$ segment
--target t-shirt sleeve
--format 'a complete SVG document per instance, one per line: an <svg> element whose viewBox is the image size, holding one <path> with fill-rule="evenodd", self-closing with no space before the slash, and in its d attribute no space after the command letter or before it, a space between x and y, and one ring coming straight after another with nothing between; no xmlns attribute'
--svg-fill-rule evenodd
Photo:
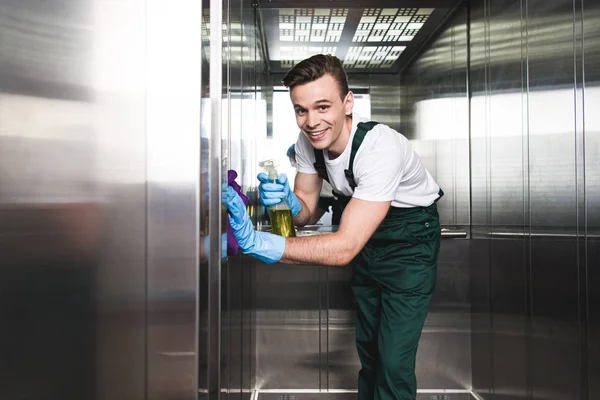
<svg viewBox="0 0 600 400"><path fill-rule="evenodd" d="M317 174L314 164L315 160L313 148L305 137L302 133L300 133L295 147L296 155L297 171L302 173L313 174Z"/></svg>
<svg viewBox="0 0 600 400"><path fill-rule="evenodd" d="M404 166L405 144L400 134L386 127L375 126L366 136L355 157L353 169L357 186L355 189L353 197L369 201L390 201L394 200L404 172Z"/></svg>

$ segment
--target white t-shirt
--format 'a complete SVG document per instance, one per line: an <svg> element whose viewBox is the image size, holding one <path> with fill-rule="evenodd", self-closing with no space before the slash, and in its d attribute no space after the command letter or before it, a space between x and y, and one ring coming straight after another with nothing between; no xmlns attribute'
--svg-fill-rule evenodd
<svg viewBox="0 0 600 400"><path fill-rule="evenodd" d="M392 201L391 206L401 208L424 207L431 205L438 197L439 186L423 165L419 156L414 150L407 138L391 128L381 123L372 128L366 135L355 157L353 170L356 187L353 193L344 172L349 166L353 138L359 122L368 122L353 112L351 136L346 147L340 156L330 161L327 150L323 151L326 168L332 186L337 193L369 201ZM317 173L314 167L315 160L314 149L306 137L301 132L295 147L297 167L298 172L313 174Z"/></svg>

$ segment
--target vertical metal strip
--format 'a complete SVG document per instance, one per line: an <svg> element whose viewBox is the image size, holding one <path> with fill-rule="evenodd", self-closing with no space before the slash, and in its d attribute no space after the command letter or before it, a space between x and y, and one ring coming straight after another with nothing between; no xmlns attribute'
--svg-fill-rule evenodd
<svg viewBox="0 0 600 400"><path fill-rule="evenodd" d="M326 359L326 364L327 368L326 373L326 388L329 392L330 386L330 378L329 374L330 368L330 357L329 359L330 351L329 340L330 326L329 321L330 323L330 279L329 274L330 268L324 268L326 277L326 317L326 348L327 352Z"/></svg>
<svg viewBox="0 0 600 400"><path fill-rule="evenodd" d="M529 118L529 69L528 36L528 5L527 0L521 0L521 24L522 90L522 107L523 163L523 205L524 255L525 277L525 346L526 352L525 356L526 384L525 392L528 399L533 398L532 379L532 348L531 344L532 338L532 288L531 231L532 220L531 219L531 202L530 153Z"/></svg>
<svg viewBox="0 0 600 400"><path fill-rule="evenodd" d="M318 342L319 361L318 382L318 386L319 390L323 389L322 381L323 369L323 339L322 341L323 333L323 322L322 318L323 298L323 286L322 271L317 269L318 283Z"/></svg>
<svg viewBox="0 0 600 400"><path fill-rule="evenodd" d="M211 112L210 123L209 158L208 162L209 176L209 231L210 247L208 265L208 359L208 400L218 399L220 395L221 321L221 221L221 124L222 82L222 21L223 15L222 0L210 0L210 65L209 70L210 100Z"/></svg>
<svg viewBox="0 0 600 400"><path fill-rule="evenodd" d="M493 139L491 133L491 98L492 94L491 61L491 0L484 0L484 43L485 75L485 121L486 169L486 224L489 232L493 234L492 191L492 165L491 161L492 155L492 143ZM493 265L492 251L494 243L490 234L488 240L488 289L488 309L489 317L488 321L490 365L490 395L494 395L495 390L494 361L495 356L494 351L494 327L493 298Z"/></svg>
<svg viewBox="0 0 600 400"><path fill-rule="evenodd" d="M473 141L472 102L473 93L471 71L471 19L472 3L467 4L466 42L467 56L466 75L466 86L468 106L467 108L468 118L468 161L469 165L468 170L469 177L468 194L469 204L468 208L469 216L469 226L468 237L472 240L473 214L473 150Z"/></svg>
<svg viewBox="0 0 600 400"><path fill-rule="evenodd" d="M573 0L573 37L574 89L574 105L576 173L577 225L578 311L578 317L580 360L580 399L589 400L588 361L587 336L587 293L586 280L587 276L586 257L587 231L585 159L584 93L584 51L583 22L583 0Z"/></svg>
<svg viewBox="0 0 600 400"><path fill-rule="evenodd" d="M457 147L458 138L457 119L461 117L457 110L457 103L463 99L456 97L452 97L452 124L453 128L452 149L452 156L453 160L452 171L454 177L452 180L452 218L453 224L458 224L458 201L457 174L458 166ZM452 93L457 93L457 63L457 33L459 30L453 25L449 28L450 32L450 36L451 72L451 87Z"/></svg>

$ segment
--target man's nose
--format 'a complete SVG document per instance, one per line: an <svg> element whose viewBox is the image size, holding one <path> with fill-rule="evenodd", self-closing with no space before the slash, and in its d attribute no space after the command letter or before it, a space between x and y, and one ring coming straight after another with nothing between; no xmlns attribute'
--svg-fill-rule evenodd
<svg viewBox="0 0 600 400"><path fill-rule="evenodd" d="M306 123L308 128L312 129L317 127L320 123L320 119L318 114L313 112L308 112L307 114L307 118Z"/></svg>

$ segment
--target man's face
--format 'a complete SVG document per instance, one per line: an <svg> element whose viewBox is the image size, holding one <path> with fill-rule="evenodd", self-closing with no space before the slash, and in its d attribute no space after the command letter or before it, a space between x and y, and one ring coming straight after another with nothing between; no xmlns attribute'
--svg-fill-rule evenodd
<svg viewBox="0 0 600 400"><path fill-rule="evenodd" d="M346 126L346 115L352 114L353 102L353 95L350 91L343 100L336 80L329 73L314 81L296 86L289 93L295 110L297 124L315 149L327 149L339 153L343 151L349 137L349 126Z"/></svg>

